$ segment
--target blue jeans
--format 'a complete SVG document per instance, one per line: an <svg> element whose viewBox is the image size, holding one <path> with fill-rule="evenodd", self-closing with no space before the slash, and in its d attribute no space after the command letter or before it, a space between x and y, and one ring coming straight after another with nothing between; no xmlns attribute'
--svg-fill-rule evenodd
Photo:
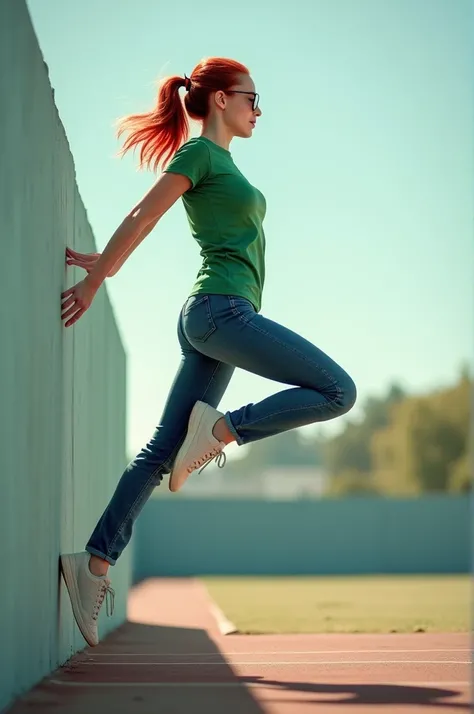
<svg viewBox="0 0 474 714"><path fill-rule="evenodd" d="M182 353L182 359L165 405L161 421L149 442L126 468L109 503L86 546L86 550L114 564L129 541L134 521L154 489L171 470L174 459L186 435L190 413L196 401L204 401L217 409L236 366L275 381L293 386L260 401L226 412L225 419L239 446L301 426L334 418L349 411L356 399L356 387L349 375L322 351L299 335L259 314L248 300L233 296L200 294L187 299L179 315L178 336Z"/></svg>

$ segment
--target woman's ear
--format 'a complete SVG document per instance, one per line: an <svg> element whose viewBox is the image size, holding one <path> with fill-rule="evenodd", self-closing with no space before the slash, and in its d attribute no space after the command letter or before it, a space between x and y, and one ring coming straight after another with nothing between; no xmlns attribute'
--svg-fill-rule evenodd
<svg viewBox="0 0 474 714"><path fill-rule="evenodd" d="M221 90L220 90L215 93L214 97L214 101L219 108L224 109L225 109L226 101L226 97L225 93Z"/></svg>

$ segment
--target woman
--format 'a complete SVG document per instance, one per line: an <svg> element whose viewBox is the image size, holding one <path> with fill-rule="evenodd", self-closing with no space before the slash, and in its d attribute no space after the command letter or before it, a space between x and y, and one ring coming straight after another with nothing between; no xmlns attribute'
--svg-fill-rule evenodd
<svg viewBox="0 0 474 714"><path fill-rule="evenodd" d="M246 67L230 59L210 58L199 62L189 78L169 77L161 83L156 108L148 114L130 116L121 122L119 133L129 132L121 153L140 145L141 166L166 167L158 181L124 220L101 255L88 256L68 250L68 264L85 268L88 273L85 279L63 293L62 316L68 328L85 313L106 276L113 275L178 198L182 198L193 235L200 246L203 262L195 283L179 315L178 334L183 357L154 437L128 466L83 552L60 556L77 623L89 645L97 645L97 617L105 595L115 595L106 574L110 564L114 565L131 537L133 522L164 474L170 474L169 489L177 492L192 472L215 459L221 467L225 462L224 446L234 440L240 445L311 423L331 419L347 412L356 400L355 384L345 371L309 341L259 314L265 271L265 239L262 225L266 209L265 196L248 182L233 162L229 147L233 137L250 138L261 113L254 83ZM236 367L291 386L256 404L249 404L225 414L216 410ZM202 122L201 136L188 140L189 128L187 115ZM184 109L178 89L185 86Z"/></svg>

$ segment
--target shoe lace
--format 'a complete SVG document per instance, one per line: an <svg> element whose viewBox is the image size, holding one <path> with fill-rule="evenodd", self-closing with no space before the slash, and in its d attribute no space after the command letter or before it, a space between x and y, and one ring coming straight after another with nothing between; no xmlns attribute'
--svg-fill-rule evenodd
<svg viewBox="0 0 474 714"><path fill-rule="evenodd" d="M113 615L114 609L115 591L110 585L110 580L105 580L101 585L99 591L98 589L97 597L92 616L92 618L96 621L105 596L106 600L106 608L107 616Z"/></svg>
<svg viewBox="0 0 474 714"><path fill-rule="evenodd" d="M219 468L224 468L226 461L226 455L222 449L222 447L214 447L213 449L194 461L192 465L188 469L189 474L194 470L200 468L199 473L200 473L214 460Z"/></svg>

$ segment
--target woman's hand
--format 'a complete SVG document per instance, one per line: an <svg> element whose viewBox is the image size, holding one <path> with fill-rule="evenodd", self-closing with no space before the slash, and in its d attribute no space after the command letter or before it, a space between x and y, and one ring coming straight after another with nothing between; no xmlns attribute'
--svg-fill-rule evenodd
<svg viewBox="0 0 474 714"><path fill-rule="evenodd" d="M101 253L81 253L73 250L68 247L66 249L66 261L67 265L77 266L86 270L88 274L91 272L101 255ZM111 277L115 275L115 271L110 270L107 277Z"/></svg>
<svg viewBox="0 0 474 714"><path fill-rule="evenodd" d="M62 313L61 318L63 321L70 317L64 326L67 327L73 325L84 313L90 306L98 288L94 287L87 278L62 293L61 297L64 301L61 306Z"/></svg>

